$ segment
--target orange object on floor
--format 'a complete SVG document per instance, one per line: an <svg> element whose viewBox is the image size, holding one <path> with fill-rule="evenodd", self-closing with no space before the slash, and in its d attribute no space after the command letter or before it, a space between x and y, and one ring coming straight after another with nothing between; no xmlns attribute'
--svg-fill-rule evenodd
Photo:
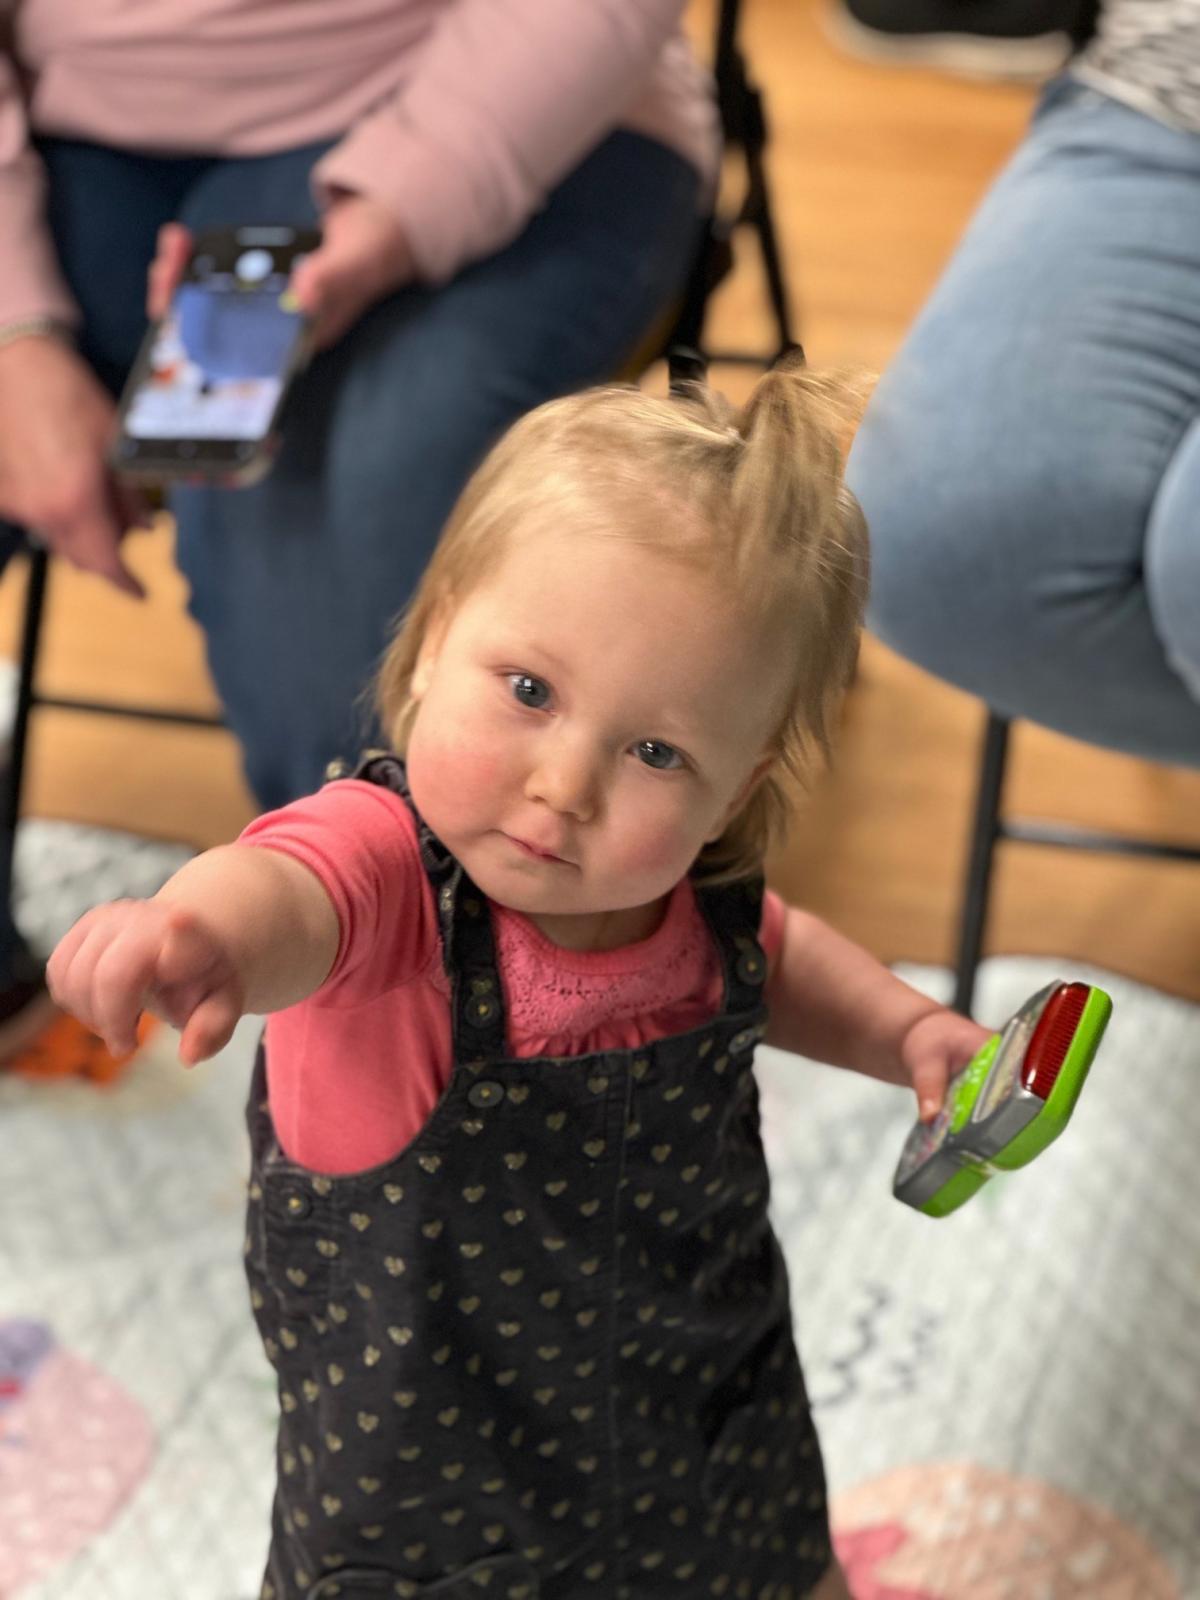
<svg viewBox="0 0 1200 1600"><path fill-rule="evenodd" d="M71 1015L59 1014L31 1042L5 1062L2 1069L35 1079L53 1079L78 1076L98 1084L109 1084L117 1080L137 1053L158 1026L158 1019L145 1012L139 1022L135 1050L117 1055L111 1054L100 1037Z"/></svg>

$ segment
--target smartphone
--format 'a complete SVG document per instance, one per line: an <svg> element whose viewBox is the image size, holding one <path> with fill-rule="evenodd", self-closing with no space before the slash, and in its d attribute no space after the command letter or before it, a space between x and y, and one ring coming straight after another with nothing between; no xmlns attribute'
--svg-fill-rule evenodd
<svg viewBox="0 0 1200 1600"><path fill-rule="evenodd" d="M240 485L256 482L268 472L278 447L280 418L292 383L310 355L310 328L289 298L288 286L293 265L320 244L320 231L280 225L239 227L208 232L195 238L189 263L166 315L148 330L119 405L119 432L110 456L115 471L124 476L153 481L188 481Z"/></svg>

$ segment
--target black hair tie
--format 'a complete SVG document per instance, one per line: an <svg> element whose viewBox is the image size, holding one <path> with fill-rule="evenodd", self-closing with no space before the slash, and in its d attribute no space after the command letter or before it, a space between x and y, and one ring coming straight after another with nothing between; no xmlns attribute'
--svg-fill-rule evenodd
<svg viewBox="0 0 1200 1600"><path fill-rule="evenodd" d="M768 370L774 371L786 363L790 366L797 367L807 366L807 359L802 345L794 341L788 341L781 348L773 359Z"/></svg>
<svg viewBox="0 0 1200 1600"><path fill-rule="evenodd" d="M694 398L695 390L706 386L708 362L696 349L685 346L672 346L667 353L670 397L678 399Z"/></svg>

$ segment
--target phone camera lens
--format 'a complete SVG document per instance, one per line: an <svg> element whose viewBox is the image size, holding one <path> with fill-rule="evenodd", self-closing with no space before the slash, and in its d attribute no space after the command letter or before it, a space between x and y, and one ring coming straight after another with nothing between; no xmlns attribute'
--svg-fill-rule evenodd
<svg viewBox="0 0 1200 1600"><path fill-rule="evenodd" d="M273 266L273 258L270 252L262 249L253 249L243 252L238 258L235 271L240 282L246 284L256 284L261 282L271 273Z"/></svg>

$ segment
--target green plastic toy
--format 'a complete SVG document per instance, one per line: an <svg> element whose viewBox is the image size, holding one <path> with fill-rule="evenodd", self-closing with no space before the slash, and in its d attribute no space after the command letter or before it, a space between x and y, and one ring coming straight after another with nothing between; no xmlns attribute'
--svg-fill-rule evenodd
<svg viewBox="0 0 1200 1600"><path fill-rule="evenodd" d="M962 1206L994 1173L1018 1169L1032 1160L1064 1131L1111 1015L1112 999L1101 989L1079 982L1055 982L1033 995L949 1084L943 1108L932 1123L916 1123L905 1142L892 1186L896 1198L930 1216L942 1217Z"/></svg>

